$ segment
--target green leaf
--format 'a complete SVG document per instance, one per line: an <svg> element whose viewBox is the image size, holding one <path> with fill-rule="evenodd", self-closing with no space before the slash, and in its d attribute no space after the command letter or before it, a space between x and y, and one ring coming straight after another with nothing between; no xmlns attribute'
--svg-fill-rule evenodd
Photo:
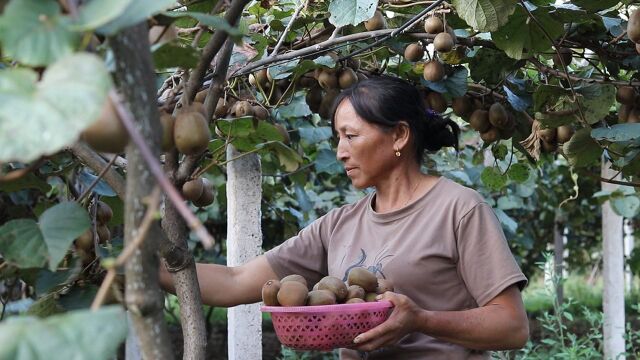
<svg viewBox="0 0 640 360"><path fill-rule="evenodd" d="M175 4L175 0L132 0L122 14L105 25L97 29L97 32L102 34L112 36L122 29L140 23L149 17L162 11Z"/></svg>
<svg viewBox="0 0 640 360"><path fill-rule="evenodd" d="M499 169L494 167L487 167L482 171L481 175L481 179L482 183L490 189L494 191L500 190L506 186L507 180L505 176L503 176Z"/></svg>
<svg viewBox="0 0 640 360"><path fill-rule="evenodd" d="M194 68L197 64L201 53L193 47L184 47L174 43L168 42L170 43L164 43L159 46L154 46L152 52L154 64L159 69L163 69L179 67L187 69Z"/></svg>
<svg viewBox="0 0 640 360"><path fill-rule="evenodd" d="M329 20L334 26L339 27L350 25L357 25L373 17L375 12L378 1L376 0L332 0L329 6L330 15Z"/></svg>
<svg viewBox="0 0 640 360"><path fill-rule="evenodd" d="M284 136L280 132L277 127L270 123L266 121L259 121L254 135L263 141L285 141Z"/></svg>
<svg viewBox="0 0 640 360"><path fill-rule="evenodd" d="M271 142L265 145L260 144L256 147L262 147L270 149L275 151L279 161L282 166L284 167L285 171L290 172L297 170L300 164L302 164L303 160L299 154L294 150L280 142Z"/></svg>
<svg viewBox="0 0 640 360"><path fill-rule="evenodd" d="M471 77L474 81L479 82L483 80L490 84L497 84L504 79L513 68L517 61L511 58L510 58L503 52L498 50L487 48L481 48L469 62L469 66Z"/></svg>
<svg viewBox="0 0 640 360"><path fill-rule="evenodd" d="M502 26L506 24L511 14L513 14L517 0L453 0L452 2L458 14L468 25L481 32L495 31Z"/></svg>
<svg viewBox="0 0 640 360"><path fill-rule="evenodd" d="M420 78L422 83L426 86L435 91L442 93L449 93L453 97L460 97L464 95L467 91L468 85L467 87L468 70L464 67L461 66L456 68L452 74L447 76L446 78L438 82L434 82L428 81L421 77Z"/></svg>
<svg viewBox="0 0 640 360"><path fill-rule="evenodd" d="M43 319L32 317L11 317L0 325L0 358L21 360L36 359L111 359L115 357L118 347L125 339L127 332L127 322L124 310L118 306L108 306L95 311L83 310L53 316Z"/></svg>
<svg viewBox="0 0 640 360"><path fill-rule="evenodd" d="M597 1L589 0L572 0L572 4L573 4L589 12L596 12L610 8L618 4L620 0L601 0Z"/></svg>
<svg viewBox="0 0 640 360"><path fill-rule="evenodd" d="M593 124L598 122L609 113L609 109L615 103L616 86L609 84L590 84L576 89L577 93L583 96L583 99L579 99L582 106L584 116L589 124Z"/></svg>
<svg viewBox="0 0 640 360"><path fill-rule="evenodd" d="M341 173L345 170L342 165L336 158L336 154L333 150L329 149L322 149L318 150L314 164L317 172L324 172L333 175Z"/></svg>
<svg viewBox="0 0 640 360"><path fill-rule="evenodd" d="M37 66L46 66L73 52L79 37L69 29L57 2L36 0L13 0L5 8L3 14L0 18L0 39L3 55L11 58L26 65Z"/></svg>
<svg viewBox="0 0 640 360"><path fill-rule="evenodd" d="M522 198L517 196L511 195L507 195L509 196L503 196L499 198L498 197L497 206L498 208L504 210L516 209L520 209L524 207L524 204Z"/></svg>
<svg viewBox="0 0 640 360"><path fill-rule="evenodd" d="M85 209L75 202L62 202L48 209L40 216L39 223L40 228L48 249L49 257L49 267L51 271L55 271L60 261L65 255L74 239L80 235L90 227L90 221L88 215Z"/></svg>
<svg viewBox="0 0 640 360"><path fill-rule="evenodd" d="M575 132L575 133L570 140L563 145L563 151L572 167L585 167L593 164L598 161L602 153L602 149L594 139L590 136L590 132L588 128L583 128Z"/></svg>
<svg viewBox="0 0 640 360"><path fill-rule="evenodd" d="M528 57L531 53L547 51L551 48L551 42L540 28L537 22L531 20L524 8L518 6L515 12L509 19L508 23L496 31L492 33L492 37L497 47L505 51L508 56L515 59L522 59ZM564 32L563 24L556 21L547 13L548 9L540 7L533 11L533 14L541 25L554 40Z"/></svg>
<svg viewBox="0 0 640 360"><path fill-rule="evenodd" d="M510 166L507 172L508 178L517 183L522 183L526 182L529 178L530 174L530 168L524 164L518 163Z"/></svg>
<svg viewBox="0 0 640 360"><path fill-rule="evenodd" d="M305 95L301 95L293 98L290 103L284 106L280 106L276 111L277 116L281 118L287 119L298 118L313 115L305 99Z"/></svg>
<svg viewBox="0 0 640 360"><path fill-rule="evenodd" d="M594 139L599 140L604 140L610 142L620 142L631 141L640 139L640 124L636 123L626 123L622 124L617 124L613 125L609 128L596 128L591 131L591 135Z"/></svg>
<svg viewBox="0 0 640 360"><path fill-rule="evenodd" d="M614 212L623 217L628 218L632 218L636 216L640 211L640 198L634 194L630 196L618 197L614 197L610 199L610 203L612 208Z"/></svg>
<svg viewBox="0 0 640 360"><path fill-rule="evenodd" d="M42 81L36 82L37 74L31 70L23 69L0 70L0 145L0 161L16 161L29 162L43 155L53 154L76 140L82 130L98 118L107 95L112 85L109 74L102 60L95 55L80 53L65 58L52 65L45 71Z"/></svg>
<svg viewBox="0 0 640 360"><path fill-rule="evenodd" d="M0 252L6 261L20 268L30 268L41 267L46 263L47 257L47 249L41 232L36 222L30 219L18 219L9 221L0 227Z"/></svg>
<svg viewBox="0 0 640 360"><path fill-rule="evenodd" d="M236 38L240 37L244 34L239 29L230 25L224 18L217 16L202 13L198 12L182 11L174 11L170 12L168 11L161 14L171 17L190 17L196 20L202 24L209 27L227 32L231 37Z"/></svg>
<svg viewBox="0 0 640 360"><path fill-rule="evenodd" d="M219 130L226 136L230 135L232 137L244 137L248 136L254 132L255 130L253 117L242 117L238 118L220 119L216 121L216 125Z"/></svg>
<svg viewBox="0 0 640 360"><path fill-rule="evenodd" d="M78 15L71 28L76 31L91 31L99 27L104 25L122 15L125 10L131 4L132 0L91 0L91 1L81 6L78 10Z"/></svg>
<svg viewBox="0 0 640 360"><path fill-rule="evenodd" d="M15 192L24 189L28 189L30 188L37 189L43 193L47 193L51 189L51 185L50 185L45 181L41 179L31 172L23 177L14 181L6 182L0 182L0 192Z"/></svg>
<svg viewBox="0 0 640 360"><path fill-rule="evenodd" d="M324 127L302 127L298 128L298 130L300 137L303 141L305 145L310 145L326 140L330 139L332 136L332 132L331 127L326 126Z"/></svg>

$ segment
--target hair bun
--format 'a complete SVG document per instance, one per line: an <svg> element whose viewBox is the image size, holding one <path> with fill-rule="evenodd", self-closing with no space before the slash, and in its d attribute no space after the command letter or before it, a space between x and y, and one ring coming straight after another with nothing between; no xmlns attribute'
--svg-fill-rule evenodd
<svg viewBox="0 0 640 360"><path fill-rule="evenodd" d="M444 147L453 147L458 151L458 138L460 131L459 126L452 119L444 118L437 113L431 110L427 110L427 125L425 135L425 139L426 149L430 151L437 151Z"/></svg>

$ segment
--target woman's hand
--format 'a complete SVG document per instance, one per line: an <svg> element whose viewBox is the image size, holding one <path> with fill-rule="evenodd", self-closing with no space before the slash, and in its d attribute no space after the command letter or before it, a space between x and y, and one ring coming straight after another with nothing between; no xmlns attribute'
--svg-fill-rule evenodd
<svg viewBox="0 0 640 360"><path fill-rule="evenodd" d="M386 292L376 298L379 300L389 300L394 306L391 314L385 322L370 330L357 336L354 340L354 344L353 349L361 351L370 351L395 344L402 338L408 334L418 330L423 317L424 310L419 307L407 296L391 292Z"/></svg>

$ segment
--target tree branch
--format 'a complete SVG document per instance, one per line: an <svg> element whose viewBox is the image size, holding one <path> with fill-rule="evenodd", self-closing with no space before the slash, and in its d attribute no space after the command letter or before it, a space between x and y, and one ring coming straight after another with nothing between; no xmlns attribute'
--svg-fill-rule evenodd
<svg viewBox="0 0 640 360"><path fill-rule="evenodd" d="M70 149L73 154L89 167L99 174L107 165L107 162L87 145L81 142L76 142ZM103 178L107 184L111 187L120 199L125 200L125 190L126 184L124 179L115 169L111 168L104 174Z"/></svg>
<svg viewBox="0 0 640 360"><path fill-rule="evenodd" d="M92 182L77 199L78 204L79 202L80 204L83 200L92 190L104 176L111 167L117 158L115 155L107 164L98 175Z"/></svg>
<svg viewBox="0 0 640 360"><path fill-rule="evenodd" d="M278 41L269 57L275 56L278 52L284 41L294 22L297 18L303 8L306 6L307 0L300 0L300 3L296 9L289 22L283 31Z"/></svg>

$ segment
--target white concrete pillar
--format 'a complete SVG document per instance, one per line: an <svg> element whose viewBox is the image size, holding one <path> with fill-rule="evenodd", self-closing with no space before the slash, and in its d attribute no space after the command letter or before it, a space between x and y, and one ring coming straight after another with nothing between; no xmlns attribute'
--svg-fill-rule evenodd
<svg viewBox="0 0 640 360"><path fill-rule="evenodd" d="M260 159L256 154L249 154L229 162L227 166L227 212L228 216L227 235L227 266L237 266L243 264L261 254L262 237L261 226L261 206L262 192L261 183L262 179ZM229 308L228 313L228 360L262 360L262 326L260 304L250 304ZM227 161L241 155L230 145L227 150Z"/></svg>
<svg viewBox="0 0 640 360"><path fill-rule="evenodd" d="M602 205L603 264L603 299L604 321L603 327L604 343L604 355L606 360L614 359L622 360L626 357L618 355L625 352L625 341L624 337L625 329L624 272L623 231L623 218L612 210L609 200ZM602 160L601 173L602 178L611 179L617 173L609 168L610 164ZM602 190L615 190L619 185L602 182ZM615 178L620 179L618 174Z"/></svg>
<svg viewBox="0 0 640 360"><path fill-rule="evenodd" d="M633 234L634 230L632 222L628 219L625 219L624 224L624 253L626 260L630 257L634 247L635 240ZM628 293L632 290L633 282L633 273L628 263L625 267L625 289Z"/></svg>

